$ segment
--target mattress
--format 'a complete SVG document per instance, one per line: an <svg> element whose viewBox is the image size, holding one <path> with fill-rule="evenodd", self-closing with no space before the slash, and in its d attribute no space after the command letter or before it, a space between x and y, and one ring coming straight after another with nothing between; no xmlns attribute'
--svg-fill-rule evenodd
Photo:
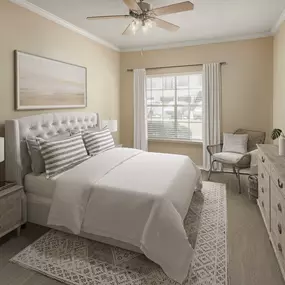
<svg viewBox="0 0 285 285"><path fill-rule="evenodd" d="M52 199L55 188L56 183L56 179L48 179L46 178L44 173L40 175L36 175L32 173L30 173L25 176L24 184L25 190L28 193L36 195L40 197Z"/></svg>
<svg viewBox="0 0 285 285"><path fill-rule="evenodd" d="M31 193L27 193L27 194L28 222L40 225L57 229L65 232L70 233L71 232L62 227L54 227L47 225L47 221L51 203L52 203L52 199L48 198L41 197L37 195ZM103 243L109 244L118 247L128 250L137 252L142 253L139 248L123 242L116 240L112 238L108 238L97 235L88 234L81 231L80 236Z"/></svg>

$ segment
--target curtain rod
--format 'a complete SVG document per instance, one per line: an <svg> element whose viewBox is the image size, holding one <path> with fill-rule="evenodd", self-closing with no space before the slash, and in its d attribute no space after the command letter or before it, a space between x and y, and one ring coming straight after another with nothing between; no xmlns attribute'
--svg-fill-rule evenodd
<svg viewBox="0 0 285 285"><path fill-rule="evenodd" d="M188 65L184 65L170 66L158 67L144 68L147 70L154 70L161 69L176 68L188 67L193 66L193 67L198 66L203 66L203 64L186 64ZM133 69L127 69L127 72L132 72L135 70ZM228 63L226 62L220 62L221 65L225 65Z"/></svg>

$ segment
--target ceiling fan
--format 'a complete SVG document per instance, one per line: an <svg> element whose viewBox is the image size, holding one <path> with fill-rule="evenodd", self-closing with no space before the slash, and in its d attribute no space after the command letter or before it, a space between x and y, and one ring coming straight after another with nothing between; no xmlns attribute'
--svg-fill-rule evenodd
<svg viewBox="0 0 285 285"><path fill-rule="evenodd" d="M155 25L160 28L164 29L168 31L173 32L177 31L180 27L176 25L158 18L157 16L167 15L181 12L193 10L194 6L190 1L186 1L158 8L152 9L151 5L143 0L139 0L139 3L135 0L123 0L129 9L129 15L117 15L95 16L87 17L88 20L113 19L119 19L128 18L134 20L127 27L123 33L123 35L134 35L141 27L144 32L151 28Z"/></svg>

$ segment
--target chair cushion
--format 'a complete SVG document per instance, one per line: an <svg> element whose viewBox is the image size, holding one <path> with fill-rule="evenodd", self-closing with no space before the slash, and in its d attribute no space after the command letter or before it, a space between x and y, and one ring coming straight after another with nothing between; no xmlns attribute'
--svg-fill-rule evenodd
<svg viewBox="0 0 285 285"><path fill-rule="evenodd" d="M239 153L243 154L247 152L247 146L248 138L248 134L236 134L224 133L223 136L223 152L232 152Z"/></svg>
<svg viewBox="0 0 285 285"><path fill-rule="evenodd" d="M236 164L243 156L244 155L239 153L225 152L221 152L213 154L213 159L218 161L219 162L230 164Z"/></svg>
<svg viewBox="0 0 285 285"><path fill-rule="evenodd" d="M213 154L213 159L221 163L225 164L229 164L234 165L241 168L246 168L250 166L251 159L251 155L249 154L244 154L229 152L221 152Z"/></svg>

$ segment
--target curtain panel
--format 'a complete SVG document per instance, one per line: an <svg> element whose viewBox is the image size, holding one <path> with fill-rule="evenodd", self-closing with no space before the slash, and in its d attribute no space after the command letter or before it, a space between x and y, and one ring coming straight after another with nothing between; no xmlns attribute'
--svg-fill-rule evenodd
<svg viewBox="0 0 285 285"><path fill-rule="evenodd" d="M221 130L221 67L220 63L212 63L208 64L204 64L203 67L203 168L209 171L210 167L210 156L207 150L207 145L213 145L221 143L221 136L220 138Z"/></svg>
<svg viewBox="0 0 285 285"><path fill-rule="evenodd" d="M134 72L134 148L139 149L146 151L148 150L147 119L146 95L146 69L135 69Z"/></svg>

